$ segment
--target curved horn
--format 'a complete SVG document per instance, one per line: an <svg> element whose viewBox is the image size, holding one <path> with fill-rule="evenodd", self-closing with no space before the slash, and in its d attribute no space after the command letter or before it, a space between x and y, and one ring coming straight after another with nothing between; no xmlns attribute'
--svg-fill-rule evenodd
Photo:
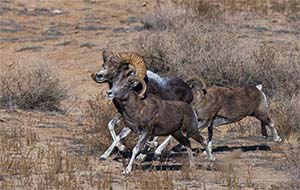
<svg viewBox="0 0 300 190"><path fill-rule="evenodd" d="M106 63L104 62L108 61L108 60L112 55L113 57L113 52L107 49L104 49L106 50L102 51L103 62Z"/></svg>
<svg viewBox="0 0 300 190"><path fill-rule="evenodd" d="M135 67L136 74L139 78L144 79L146 75L146 65L142 57L139 55L135 53L129 52L124 52L116 55L118 59L119 59L121 64L123 63L127 63Z"/></svg>
<svg viewBox="0 0 300 190"><path fill-rule="evenodd" d="M202 84L202 89L205 90L206 90L207 87L205 81L200 77L192 77L192 78L187 81L187 82L192 89L194 86L194 82L196 81L200 81Z"/></svg>
<svg viewBox="0 0 300 190"><path fill-rule="evenodd" d="M139 97L143 98L145 93L147 89L147 85L146 85L145 81L137 76L130 76L129 78L128 76L128 81L136 81L141 83L142 85L142 90L139 94Z"/></svg>

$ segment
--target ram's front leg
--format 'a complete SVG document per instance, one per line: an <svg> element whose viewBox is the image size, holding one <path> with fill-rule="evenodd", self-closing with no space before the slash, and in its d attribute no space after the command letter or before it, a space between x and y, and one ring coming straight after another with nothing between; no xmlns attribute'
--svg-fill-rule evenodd
<svg viewBox="0 0 300 190"><path fill-rule="evenodd" d="M139 137L139 139L137 143L132 152L132 155L129 163L125 170L125 171L122 172L123 175L128 175L132 170L132 166L137 154L139 153L140 149L140 147L144 145L148 137L148 132L144 131Z"/></svg>
<svg viewBox="0 0 300 190"><path fill-rule="evenodd" d="M169 144L170 142L173 138L170 134L167 139L162 142L164 143L161 143L155 151L154 154L154 158L156 158L160 157L162 153L166 148Z"/></svg>
<svg viewBox="0 0 300 190"><path fill-rule="evenodd" d="M114 148L120 141L122 139L129 135L131 133L131 129L127 127L125 127L125 129L124 127L118 136L116 136L116 138L110 146L105 152L105 153L101 155L99 159L102 160L106 160L113 150Z"/></svg>
<svg viewBox="0 0 300 190"><path fill-rule="evenodd" d="M120 123L120 122L122 118L120 113L117 113L112 120L108 123L108 127L111 135L113 139L114 140L115 140L117 136L115 130L115 128L116 124ZM126 147L120 142L118 143L116 144L118 145L116 145L119 151L124 151Z"/></svg>

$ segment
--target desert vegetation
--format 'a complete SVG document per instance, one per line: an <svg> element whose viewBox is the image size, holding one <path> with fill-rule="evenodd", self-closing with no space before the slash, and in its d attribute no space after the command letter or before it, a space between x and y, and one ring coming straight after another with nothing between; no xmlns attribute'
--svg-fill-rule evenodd
<svg viewBox="0 0 300 190"><path fill-rule="evenodd" d="M283 135L288 139L291 133L298 134L300 126L296 124L299 117L298 105L294 107L299 101L300 77L300 58L299 41L296 36L287 41L288 47L284 44L276 44L263 41L257 44L251 44L246 40L240 37L240 32L237 26L230 24L230 17L224 20L225 14L219 15L212 20L207 18L213 11L205 11L212 9L216 12L220 12L216 5L207 1L175 1L174 5L163 5L158 2L154 14L145 16L144 20L144 27L151 31L142 34L137 45L137 50L143 55L150 67L160 73L164 73L172 75L179 75L187 80L193 76L200 76L210 85L220 85L218 86L249 84L255 85L262 84L264 90L270 98L272 112L275 120ZM290 115L294 115L284 121L285 125L282 127L282 117L278 115ZM203 10L199 8L195 10L197 6L202 7L208 7ZM218 6L226 7L227 3Z"/></svg>
<svg viewBox="0 0 300 190"><path fill-rule="evenodd" d="M103 1L99 0L71 1L33 1L27 4L18 0L0 2L0 58L0 189L180 189L295 189L299 189L300 131L300 33L300 3L296 0L228 0L220 1L198 0L174 0L170 1L156 0L141 8L141 1L125 0ZM90 78L90 73L98 70L102 62L100 52L108 47L118 52L133 50L144 57L148 69L163 75L175 75L187 80L194 76L201 76L209 86L216 85L222 86L248 84L256 85L261 84L268 97L271 116L280 135L285 141L281 144L276 144L260 136L259 123L249 117L235 124L215 129L214 153L219 158L215 163L209 162L199 149L194 151L196 166L191 169L186 162L186 152L173 153L169 150L176 142L170 145L159 161L151 160L135 164L132 175L125 177L119 174L127 165L130 154L115 154L103 163L97 159L112 141L107 125L116 112L110 101L105 99L103 95L109 87L102 85L97 85ZM125 139L124 143L129 151L138 139L132 135ZM118 133L125 124L120 123L117 128ZM71 88L67 82L73 81ZM32 59L40 62L30 63ZM208 136L204 130L203 135Z"/></svg>
<svg viewBox="0 0 300 190"><path fill-rule="evenodd" d="M27 66L21 65L11 65L5 70L1 73L0 84L0 104L1 108L12 109L21 109L49 111L58 111L63 100L65 100L68 96L68 91L67 87L63 84L62 80L57 72L47 64L40 63L36 65Z"/></svg>

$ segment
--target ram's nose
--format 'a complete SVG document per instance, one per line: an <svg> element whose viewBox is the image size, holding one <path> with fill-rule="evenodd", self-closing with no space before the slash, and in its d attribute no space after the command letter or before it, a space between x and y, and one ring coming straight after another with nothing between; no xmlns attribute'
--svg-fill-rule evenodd
<svg viewBox="0 0 300 190"><path fill-rule="evenodd" d="M99 73L96 73L96 78L101 79L103 78L103 74Z"/></svg>
<svg viewBox="0 0 300 190"><path fill-rule="evenodd" d="M108 90L106 94L106 97L109 99L113 99L114 95L113 97L113 92L110 90Z"/></svg>

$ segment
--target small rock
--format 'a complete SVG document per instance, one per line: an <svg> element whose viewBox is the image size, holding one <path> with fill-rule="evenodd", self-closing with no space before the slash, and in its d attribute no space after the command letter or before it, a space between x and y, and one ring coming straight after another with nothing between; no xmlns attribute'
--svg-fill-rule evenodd
<svg viewBox="0 0 300 190"><path fill-rule="evenodd" d="M60 10L56 9L51 12L54 14L61 14L63 12Z"/></svg>
<svg viewBox="0 0 300 190"><path fill-rule="evenodd" d="M85 43L83 44L82 45L81 43L80 48L86 47L90 49L91 49L96 46L95 44Z"/></svg>

